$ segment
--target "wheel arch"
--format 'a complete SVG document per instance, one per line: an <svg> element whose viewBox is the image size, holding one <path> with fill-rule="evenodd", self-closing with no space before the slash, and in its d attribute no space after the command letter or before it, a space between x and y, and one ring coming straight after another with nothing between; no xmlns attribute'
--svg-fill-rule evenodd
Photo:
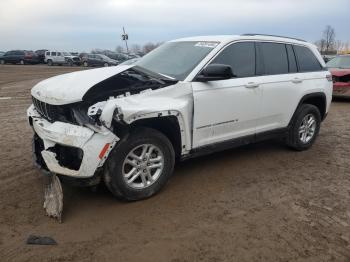
<svg viewBox="0 0 350 262"><path fill-rule="evenodd" d="M289 125L290 127L290 124L294 118L298 110L302 104L310 104L316 106L319 110L321 115L321 119L324 120L327 114L326 112L327 106L327 101L326 94L322 92L314 92L316 93L312 93L304 95L300 100L298 104L290 121Z"/></svg>
<svg viewBox="0 0 350 262"><path fill-rule="evenodd" d="M122 138L135 129L139 127L145 127L152 128L162 133L169 139L173 146L177 158L178 157L187 152L186 145L186 136L184 119L183 118L179 111L173 110L168 110L166 111L162 111L143 114L137 115L130 120L126 122L122 121L113 121L112 124L115 128L114 129L118 137Z"/></svg>

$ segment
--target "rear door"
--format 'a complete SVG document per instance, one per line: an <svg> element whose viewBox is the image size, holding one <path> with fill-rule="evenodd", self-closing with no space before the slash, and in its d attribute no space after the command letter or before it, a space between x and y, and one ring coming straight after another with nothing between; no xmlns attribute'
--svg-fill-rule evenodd
<svg viewBox="0 0 350 262"><path fill-rule="evenodd" d="M283 128L287 127L291 118L295 111L302 96L313 87L321 86L325 79L325 72L315 56L307 47L282 43L268 42L261 42L259 46L258 52L263 64L263 75L260 81L263 95L262 99L262 103L259 120L257 123L257 133Z"/></svg>
<svg viewBox="0 0 350 262"><path fill-rule="evenodd" d="M58 52L57 53L57 62L61 64L64 64L65 62L65 58L63 54L64 53Z"/></svg>
<svg viewBox="0 0 350 262"><path fill-rule="evenodd" d="M226 80L203 82L192 82L194 101L193 140L193 148L225 141L237 138L253 136L255 133L256 124L261 100L261 92L256 74L256 51L254 42L236 42L228 46L213 59L210 63L217 64L225 64L231 66L236 77Z"/></svg>
<svg viewBox="0 0 350 262"><path fill-rule="evenodd" d="M259 59L262 64L263 72L260 78L260 85L262 92L262 102L256 129L257 133L260 133L277 129L287 126L289 121L287 121L291 113L295 108L295 102L298 97L298 93L296 89L300 83L294 80L297 78L297 66L295 56L292 47L284 43L268 42L260 42L258 45L258 53Z"/></svg>

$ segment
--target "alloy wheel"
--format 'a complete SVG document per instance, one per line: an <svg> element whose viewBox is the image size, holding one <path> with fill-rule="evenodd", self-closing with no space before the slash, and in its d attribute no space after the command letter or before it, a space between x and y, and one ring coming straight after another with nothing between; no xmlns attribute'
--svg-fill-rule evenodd
<svg viewBox="0 0 350 262"><path fill-rule="evenodd" d="M303 119L300 125L299 130L299 138L302 143L306 144L314 137L317 125L315 117L313 114L307 114Z"/></svg>
<svg viewBox="0 0 350 262"><path fill-rule="evenodd" d="M122 170L123 177L127 185L132 188L137 189L143 189L153 184L161 175L163 171L164 165L164 156L161 150L156 146L152 144L142 144L132 149L128 154L125 159L123 163Z"/></svg>

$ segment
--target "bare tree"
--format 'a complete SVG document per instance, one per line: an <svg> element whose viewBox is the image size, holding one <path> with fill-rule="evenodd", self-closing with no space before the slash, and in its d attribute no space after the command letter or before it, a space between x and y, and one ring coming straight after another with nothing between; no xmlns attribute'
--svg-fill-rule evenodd
<svg viewBox="0 0 350 262"><path fill-rule="evenodd" d="M143 46L142 51L143 49L143 53L147 54L149 52L161 45L163 42L154 43L150 42L148 43L147 43Z"/></svg>
<svg viewBox="0 0 350 262"><path fill-rule="evenodd" d="M325 47L326 43L324 42L327 42L323 39L321 39L317 41L316 40L315 44L318 48L320 52L324 52L325 51Z"/></svg>
<svg viewBox="0 0 350 262"><path fill-rule="evenodd" d="M331 50L334 50L335 44L335 32L334 28L329 25L328 24L323 32L323 38L322 38L325 42L325 51L327 52Z"/></svg>
<svg viewBox="0 0 350 262"><path fill-rule="evenodd" d="M141 50L141 49L140 45L136 44L133 44L131 47L131 51L136 54L140 52Z"/></svg>

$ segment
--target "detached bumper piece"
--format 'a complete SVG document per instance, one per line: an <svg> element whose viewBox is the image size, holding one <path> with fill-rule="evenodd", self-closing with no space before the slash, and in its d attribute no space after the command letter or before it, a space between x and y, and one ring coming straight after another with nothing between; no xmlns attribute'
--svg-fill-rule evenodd
<svg viewBox="0 0 350 262"><path fill-rule="evenodd" d="M35 161L41 168L52 173L78 178L89 178L93 177L98 168L103 165L109 153L119 139L113 133L109 131L102 133L97 133L86 127L60 122L50 122L45 119L31 106L28 111L29 122L33 128L35 133L33 144L33 149ZM103 155L101 158L101 151L103 151Z"/></svg>

